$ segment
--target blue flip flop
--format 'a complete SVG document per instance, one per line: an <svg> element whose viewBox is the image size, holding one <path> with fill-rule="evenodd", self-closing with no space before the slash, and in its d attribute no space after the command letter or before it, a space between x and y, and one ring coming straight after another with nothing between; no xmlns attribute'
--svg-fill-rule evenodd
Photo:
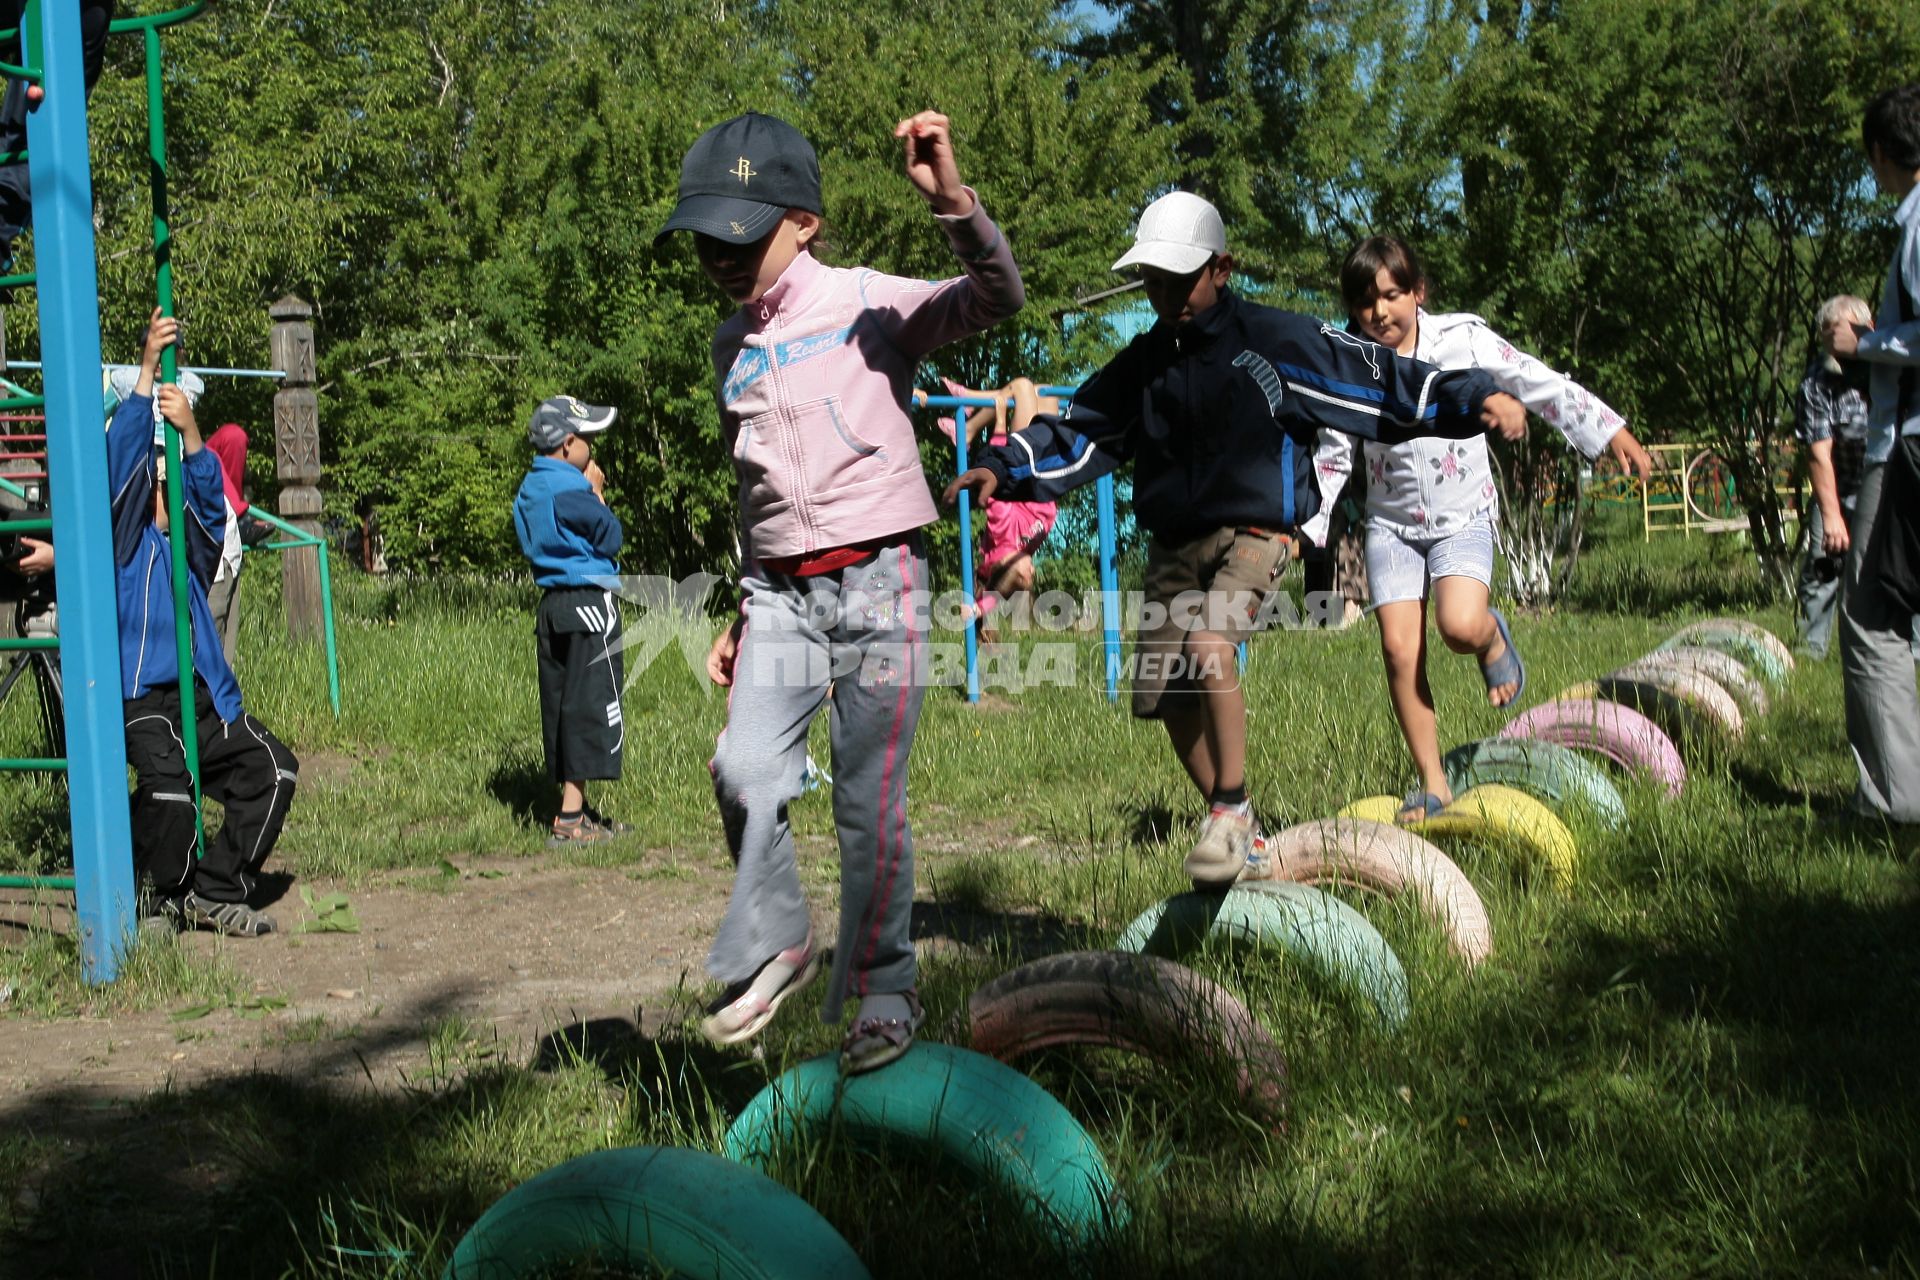
<svg viewBox="0 0 1920 1280"><path fill-rule="evenodd" d="M1517 704L1525 691L1527 678L1524 664L1514 643L1507 621L1498 609L1488 608L1506 645L1500 658L1491 663L1481 663L1481 669L1486 688L1490 691L1500 685L1512 683L1516 686L1513 694L1504 705L1510 708Z"/></svg>
<svg viewBox="0 0 1920 1280"><path fill-rule="evenodd" d="M1403 801L1395 820L1397 825L1403 826L1433 818L1444 812L1446 806L1435 793L1427 791L1416 791L1409 794ZM1408 810L1421 810L1418 816L1406 816Z"/></svg>

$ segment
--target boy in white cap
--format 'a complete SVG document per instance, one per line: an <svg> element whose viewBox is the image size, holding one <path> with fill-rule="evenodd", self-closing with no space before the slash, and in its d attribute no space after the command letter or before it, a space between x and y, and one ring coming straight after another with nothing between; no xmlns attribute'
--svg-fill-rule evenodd
<svg viewBox="0 0 1920 1280"><path fill-rule="evenodd" d="M616 556L623 542L623 526L604 500L605 476L592 457L591 439L612 425L617 415L614 408L587 405L569 395L544 400L532 413L527 435L537 454L515 497L513 515L520 546L544 592L536 621L544 757L549 776L560 788L559 811L550 828L550 844L602 841L632 829L609 820L585 803L586 782L620 778L624 731L621 701L623 665L616 639L618 616L610 581L617 576Z"/></svg>
<svg viewBox="0 0 1920 1280"><path fill-rule="evenodd" d="M229 521L218 460L201 439L188 393L174 384L157 385L162 354L178 338L178 320L155 311L145 340L142 365L107 425L108 482L112 506L126 752L137 781L131 804L135 876L152 882L158 918L180 929L204 929L248 939L275 932L276 921L247 902L285 824L298 780L295 754L245 708L241 688L223 653L207 597ZM184 539L198 776L186 768L171 552L175 536ZM182 456L178 475L167 476L152 440L155 409L179 430ZM222 827L197 856L196 786L224 808ZM172 527L166 484L180 485L182 522Z"/></svg>
<svg viewBox="0 0 1920 1280"><path fill-rule="evenodd" d="M1286 564L1295 531L1319 506L1311 467L1317 428L1388 442L1419 435L1476 436L1491 423L1524 423L1524 408L1477 370L1441 371L1312 318L1244 301L1229 288L1234 267L1218 211L1199 196L1176 191L1155 201L1142 215L1134 245L1112 268L1137 270L1158 320L1080 387L1069 407L982 451L980 463L948 487L949 502L963 486L984 497L1050 500L1134 460L1134 516L1150 535L1143 607L1132 672L1133 713L1163 723L1188 776L1210 806L1184 870L1201 887L1225 888L1240 878L1265 875L1246 786L1246 708L1237 673L1235 647L1261 624L1265 600Z"/></svg>

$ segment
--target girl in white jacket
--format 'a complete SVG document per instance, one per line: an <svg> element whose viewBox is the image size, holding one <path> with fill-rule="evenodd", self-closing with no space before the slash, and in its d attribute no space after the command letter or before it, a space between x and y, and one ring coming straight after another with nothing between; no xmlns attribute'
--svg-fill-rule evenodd
<svg viewBox="0 0 1920 1280"><path fill-rule="evenodd" d="M1394 711L1420 774L1422 788L1408 796L1401 822L1430 818L1453 800L1441 762L1434 703L1424 668L1429 582L1440 634L1451 651L1477 656L1492 705L1511 705L1525 689L1525 671L1503 615L1488 606L1495 544L1496 489L1485 439L1455 440L1422 437L1392 447L1368 442L1363 448L1368 474L1367 567ZM1426 280L1414 251L1395 237L1373 236L1353 248L1340 271L1343 297L1359 333L1400 353L1449 369L1479 367L1591 459L1605 451L1645 481L1652 462L1616 412L1583 388L1508 343L1475 315L1426 313ZM1353 458L1352 439L1328 432L1315 456L1322 511L1303 531L1316 542L1324 541L1325 522L1347 479Z"/></svg>

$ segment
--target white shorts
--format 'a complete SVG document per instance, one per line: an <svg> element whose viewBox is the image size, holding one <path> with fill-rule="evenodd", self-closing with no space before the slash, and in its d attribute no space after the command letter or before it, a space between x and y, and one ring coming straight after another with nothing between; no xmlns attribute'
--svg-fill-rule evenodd
<svg viewBox="0 0 1920 1280"><path fill-rule="evenodd" d="M1491 517L1481 516L1460 530L1428 539L1410 540L1374 522L1368 524L1366 555L1372 606L1426 599L1430 580L1452 576L1467 576L1491 588L1495 538Z"/></svg>

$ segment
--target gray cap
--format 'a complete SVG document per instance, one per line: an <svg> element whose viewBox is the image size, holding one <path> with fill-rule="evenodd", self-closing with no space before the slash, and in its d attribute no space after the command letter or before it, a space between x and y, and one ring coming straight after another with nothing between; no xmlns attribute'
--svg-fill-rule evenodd
<svg viewBox="0 0 1920 1280"><path fill-rule="evenodd" d="M677 230L689 230L735 244L751 244L766 236L790 207L819 214L823 212L819 166L814 148L798 130L783 120L751 111L710 128L693 144L683 160L678 202L672 215L656 234L656 241Z"/></svg>
<svg viewBox="0 0 1920 1280"><path fill-rule="evenodd" d="M559 448L568 435L591 436L604 431L612 425L617 416L616 408L588 405L571 396L561 395L544 400L533 412L528 429L529 441L537 451L545 453Z"/></svg>

